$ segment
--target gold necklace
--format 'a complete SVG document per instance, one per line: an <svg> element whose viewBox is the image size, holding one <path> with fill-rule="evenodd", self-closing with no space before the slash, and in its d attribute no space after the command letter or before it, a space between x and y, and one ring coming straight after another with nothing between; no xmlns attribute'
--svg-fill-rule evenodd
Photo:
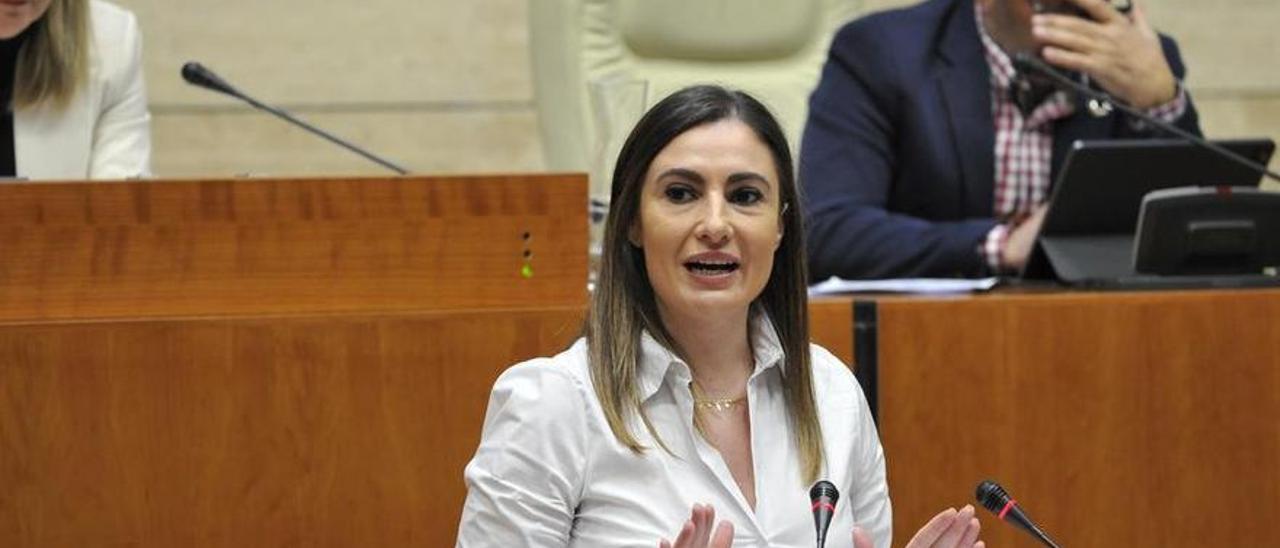
<svg viewBox="0 0 1280 548"><path fill-rule="evenodd" d="M690 383L695 409L702 410L727 411L744 402L746 394L731 398L710 398L704 397L700 388L694 381Z"/></svg>

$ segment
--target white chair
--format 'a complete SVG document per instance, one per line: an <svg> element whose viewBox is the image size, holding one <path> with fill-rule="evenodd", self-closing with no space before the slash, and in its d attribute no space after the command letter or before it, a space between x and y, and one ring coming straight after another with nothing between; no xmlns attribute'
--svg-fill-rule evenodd
<svg viewBox="0 0 1280 548"><path fill-rule="evenodd" d="M586 171L591 169L601 136L596 136L589 86L592 82L640 80L648 82L647 105L680 88L694 83L716 83L745 90L769 106L780 121L795 150L806 117L808 96L816 84L833 32L856 15L862 0L529 0L529 13L533 76L541 142L547 169L555 171ZM592 181L592 197L603 202L608 200L608 182Z"/></svg>

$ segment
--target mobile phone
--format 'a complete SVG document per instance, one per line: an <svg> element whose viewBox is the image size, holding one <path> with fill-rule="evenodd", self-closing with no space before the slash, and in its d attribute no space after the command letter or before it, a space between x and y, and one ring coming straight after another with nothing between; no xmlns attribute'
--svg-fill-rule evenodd
<svg viewBox="0 0 1280 548"><path fill-rule="evenodd" d="M1086 13L1069 0L1031 0L1032 8L1035 13L1059 13L1075 15L1081 17L1088 17ZM1103 0L1114 9L1122 14L1128 15L1133 6L1132 0Z"/></svg>
<svg viewBox="0 0 1280 548"><path fill-rule="evenodd" d="M1107 0L1111 7L1121 13L1127 15L1130 13L1133 5L1131 0Z"/></svg>

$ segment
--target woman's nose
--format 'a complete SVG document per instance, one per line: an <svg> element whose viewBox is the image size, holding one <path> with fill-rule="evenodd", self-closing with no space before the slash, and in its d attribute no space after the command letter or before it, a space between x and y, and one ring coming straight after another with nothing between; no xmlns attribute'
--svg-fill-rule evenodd
<svg viewBox="0 0 1280 548"><path fill-rule="evenodd" d="M732 237L733 229L729 217L731 213L729 206L723 198L713 197L707 200L700 219L696 235L700 240L713 245L719 245L725 243Z"/></svg>

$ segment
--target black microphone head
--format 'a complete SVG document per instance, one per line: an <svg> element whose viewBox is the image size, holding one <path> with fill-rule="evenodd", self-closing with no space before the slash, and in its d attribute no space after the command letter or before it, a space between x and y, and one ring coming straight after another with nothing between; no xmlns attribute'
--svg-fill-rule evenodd
<svg viewBox="0 0 1280 548"><path fill-rule="evenodd" d="M1088 98L1103 93L1097 90L1091 90L1081 81L1088 81L1081 73L1058 68L1049 64L1035 54L1024 52L1017 52L1012 55L1011 62L1017 74L1023 77L1035 79L1048 84L1052 84L1059 89L1075 91L1079 94L1082 90Z"/></svg>
<svg viewBox="0 0 1280 548"><path fill-rule="evenodd" d="M181 66L181 75L184 80L190 84L214 91L238 97L242 97L240 93L216 74L198 62L190 61Z"/></svg>
<svg viewBox="0 0 1280 548"><path fill-rule="evenodd" d="M1046 546L1053 548L1057 548L1056 543L1041 530L1000 485L990 480L984 480L977 486L975 495L978 503L991 512L997 515L998 519L1011 523L1033 535Z"/></svg>
<svg viewBox="0 0 1280 548"><path fill-rule="evenodd" d="M824 497L828 499L829 503L834 506L840 497L837 489L834 484L826 480L820 480L811 487L810 494L811 502L816 502Z"/></svg>
<svg viewBox="0 0 1280 548"><path fill-rule="evenodd" d="M1010 499L1006 491L998 484L990 480L983 480L977 487L975 495L978 503L988 510L994 512L998 513L1003 509Z"/></svg>
<svg viewBox="0 0 1280 548"><path fill-rule="evenodd" d="M810 490L810 495L815 523L817 546L821 548L825 545L826 534L835 512L835 506L840 498L836 486L827 480L820 480L813 485Z"/></svg>
<svg viewBox="0 0 1280 548"><path fill-rule="evenodd" d="M1024 52L1018 52L1012 55L1011 61L1016 73L1026 75L1039 74L1042 64L1034 55Z"/></svg>

